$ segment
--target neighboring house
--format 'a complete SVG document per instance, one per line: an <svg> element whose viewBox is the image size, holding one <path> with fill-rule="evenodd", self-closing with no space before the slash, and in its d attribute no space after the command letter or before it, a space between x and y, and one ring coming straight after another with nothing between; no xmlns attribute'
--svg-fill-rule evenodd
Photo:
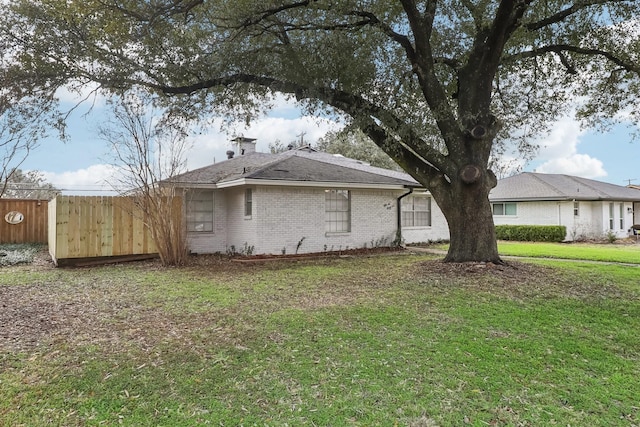
<svg viewBox="0 0 640 427"><path fill-rule="evenodd" d="M617 237L626 237L632 233L632 226L640 223L640 190L636 189L568 175L532 173L527 172L500 180L489 196L492 206L495 224L552 225L565 225L567 230L566 240L578 240L586 238L599 238L612 233Z"/></svg>
<svg viewBox="0 0 640 427"><path fill-rule="evenodd" d="M255 152L255 139L235 138L235 152L229 151L227 160L177 176L171 180L174 186L184 190L185 197L188 246L192 253L233 252L251 254L286 254L331 251L390 245L396 240L400 229L403 244L448 238L448 229L445 219L428 193L407 174L374 167L359 161L304 148L273 154Z"/></svg>

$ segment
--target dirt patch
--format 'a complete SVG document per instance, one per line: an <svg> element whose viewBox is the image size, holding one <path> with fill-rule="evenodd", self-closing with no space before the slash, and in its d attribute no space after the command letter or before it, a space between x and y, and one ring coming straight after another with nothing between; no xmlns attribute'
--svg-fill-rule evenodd
<svg viewBox="0 0 640 427"><path fill-rule="evenodd" d="M419 264L420 270L427 274L436 274L454 278L459 277L467 278L471 276L483 277L489 275L506 279L517 279L522 280L522 278L532 274L547 274L551 269L544 267L518 262L509 262L504 264L484 263L471 262L463 263L449 263L438 260L431 260Z"/></svg>
<svg viewBox="0 0 640 427"><path fill-rule="evenodd" d="M20 350L37 346L44 338L50 338L55 335L62 329L77 330L86 320L86 316L82 316L83 311L91 310L91 307L81 307L72 301L64 302L57 299L58 293L49 287L30 285L20 286L0 286L0 332L1 347Z"/></svg>
<svg viewBox="0 0 640 427"><path fill-rule="evenodd" d="M420 263L417 268L417 274L422 274L429 286L446 287L452 284L457 287L504 296L516 299L561 297L585 299L598 298L637 298L637 296L623 290L613 284L608 284L600 282L595 283L582 279L578 274L539 265L511 260L504 264L482 263L448 263L438 260L431 260Z"/></svg>
<svg viewBox="0 0 640 427"><path fill-rule="evenodd" d="M197 331L207 329L219 336L218 342L232 341L225 330L211 323L213 315L201 316L191 313L179 316L143 301L136 286L111 286L107 283L95 285L84 284L76 286L46 284L40 285L0 286L0 351L12 351L47 352L49 347L58 343L69 345L99 345L105 353L122 351L132 345L144 352L164 343L178 344L187 348L196 348L194 337Z"/></svg>

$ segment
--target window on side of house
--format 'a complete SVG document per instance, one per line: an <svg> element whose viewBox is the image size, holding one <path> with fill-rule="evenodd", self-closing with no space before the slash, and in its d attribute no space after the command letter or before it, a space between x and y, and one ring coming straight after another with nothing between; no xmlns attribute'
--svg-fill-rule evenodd
<svg viewBox="0 0 640 427"><path fill-rule="evenodd" d="M350 232L351 221L350 220L351 213L350 204L351 195L349 190L344 190L333 189L329 190L325 190L325 231L331 233Z"/></svg>
<svg viewBox="0 0 640 427"><path fill-rule="evenodd" d="M252 189L245 189L244 196L244 213L245 217L251 217L252 215L252 204L253 206L252 197Z"/></svg>
<svg viewBox="0 0 640 427"><path fill-rule="evenodd" d="M493 203L492 206L493 216L515 216L517 213L517 203Z"/></svg>
<svg viewBox="0 0 640 427"><path fill-rule="evenodd" d="M576 217L580 215L579 204L579 202L575 202L574 200L573 204L573 208L574 216L576 216Z"/></svg>
<svg viewBox="0 0 640 427"><path fill-rule="evenodd" d="M624 230L625 229L624 222L624 205L625 204L621 203L619 205L619 228L620 230Z"/></svg>
<svg viewBox="0 0 640 427"><path fill-rule="evenodd" d="M188 193L187 214L186 223L188 232L213 232L214 212L214 201L213 190L193 190Z"/></svg>
<svg viewBox="0 0 640 427"><path fill-rule="evenodd" d="M614 203L609 203L609 228L610 230L614 230Z"/></svg>
<svg viewBox="0 0 640 427"><path fill-rule="evenodd" d="M402 227L424 227L431 226L431 197L425 196L409 196L402 199L401 203L402 219Z"/></svg>

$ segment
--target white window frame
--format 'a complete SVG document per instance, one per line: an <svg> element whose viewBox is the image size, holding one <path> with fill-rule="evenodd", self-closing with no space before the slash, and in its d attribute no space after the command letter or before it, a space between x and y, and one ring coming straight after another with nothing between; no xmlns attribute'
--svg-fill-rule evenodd
<svg viewBox="0 0 640 427"><path fill-rule="evenodd" d="M513 217L517 216L517 203L515 202L501 202L499 203L492 203L492 212L493 216L509 216ZM507 206L511 207L511 205L514 209L515 213L507 213ZM498 206L502 207L499 209L497 209L497 205Z"/></svg>
<svg viewBox="0 0 640 427"><path fill-rule="evenodd" d="M189 190L187 194L186 220L187 232L192 233L214 233L214 217L215 195L213 190Z"/></svg>
<svg viewBox="0 0 640 427"><path fill-rule="evenodd" d="M619 224L620 230L624 230L625 228L625 220L624 215L625 217L624 210L624 203L620 203L619 206L619 213L620 217L619 220Z"/></svg>
<svg viewBox="0 0 640 427"><path fill-rule="evenodd" d="M573 202L573 206L574 216L576 217L580 216L580 203L576 201Z"/></svg>
<svg viewBox="0 0 640 427"><path fill-rule="evenodd" d="M244 215L246 219L250 219L252 217L253 207L253 192L251 188L247 188L244 192Z"/></svg>
<svg viewBox="0 0 640 427"><path fill-rule="evenodd" d="M424 195L412 195L401 199L401 223L402 227L431 227L432 223L431 208L432 204L431 201L431 197ZM426 202L426 206L420 202Z"/></svg>
<svg viewBox="0 0 640 427"><path fill-rule="evenodd" d="M615 228L615 224L614 211L615 213L614 203L612 202L610 203L609 204L609 230L614 230Z"/></svg>
<svg viewBox="0 0 640 427"><path fill-rule="evenodd" d="M329 234L342 233L347 233L351 232L351 191L342 189L325 189L325 232Z"/></svg>

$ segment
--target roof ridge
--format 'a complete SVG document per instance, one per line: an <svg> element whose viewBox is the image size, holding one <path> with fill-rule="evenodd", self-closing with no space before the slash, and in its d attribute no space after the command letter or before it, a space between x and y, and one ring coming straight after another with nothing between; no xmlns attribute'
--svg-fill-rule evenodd
<svg viewBox="0 0 640 427"><path fill-rule="evenodd" d="M404 170L395 170L373 165L366 161L349 157L343 155L318 151L310 154L318 154L318 157L311 157L308 152L302 151L304 152L295 152L291 155L316 161L333 166L340 166L351 170L355 170L381 176L391 177L404 180L415 181L413 177Z"/></svg>
<svg viewBox="0 0 640 427"><path fill-rule="evenodd" d="M284 157L278 161L266 164L261 168L250 175L249 177L277 164L295 158L305 161L325 164L332 167L349 170L359 173L379 177L396 179L410 182L410 181L402 177L391 176L373 171L351 167L349 165L329 162L322 159L315 158L311 158L307 156L294 154L294 155ZM377 168L375 169L387 170L383 168ZM408 177L411 177L407 174Z"/></svg>
<svg viewBox="0 0 640 427"><path fill-rule="evenodd" d="M552 189L557 195L562 196L566 196L566 194L564 193L558 188L552 184L541 178L539 173L531 172L523 172L529 174L534 178L534 179ZM557 175L561 176L565 176L567 175L559 174L554 174ZM547 175L553 175L551 174L544 174Z"/></svg>

